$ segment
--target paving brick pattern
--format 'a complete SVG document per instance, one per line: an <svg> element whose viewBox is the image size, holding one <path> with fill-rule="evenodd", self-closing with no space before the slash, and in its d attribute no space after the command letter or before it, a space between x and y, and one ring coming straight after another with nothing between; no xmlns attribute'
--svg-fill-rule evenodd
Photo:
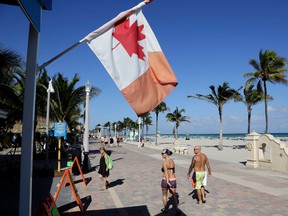
<svg viewBox="0 0 288 216"><path fill-rule="evenodd" d="M258 215L265 216L281 216L288 215L288 175L269 171L248 168L242 163L229 163L221 161L210 160L212 168L212 176L208 176L207 195L207 203L200 205L196 204L195 192L192 188L190 183L186 178L187 171L191 160L191 156L185 155L173 154L172 157L175 160L177 181L177 190L179 197L179 208L181 211L181 215L200 215L223 216L227 215L244 216ZM99 152L100 143L95 141L90 143L90 153L89 157L91 162L92 171L86 174L84 178L92 178L86 187L79 176L75 176L76 186L85 206L85 215L175 215L175 209L171 208L168 214L161 213L160 209L163 208L160 183L162 174L161 169L162 158L159 149L145 147L141 149L134 144L121 144L121 147L109 147L115 165L109 176L110 185L110 189L103 191L98 190L102 187L102 183L98 177L97 169L100 157ZM61 192L56 204L63 215L78 215L79 209L74 200L71 191L66 190ZM55 192L55 187L51 187L51 193Z"/></svg>
<svg viewBox="0 0 288 216"><path fill-rule="evenodd" d="M233 163L217 160L209 160L212 167L212 176L208 176L207 195L207 204L197 205L195 193L186 177L187 172L191 159L191 155L172 154L172 158L175 160L177 181L177 190L179 198L179 207L181 215L222 216L284 216L288 216L288 174L264 170L249 168L245 166L245 160L238 163ZM98 190L103 186L97 174L100 156L98 148L102 145L97 141L90 141L90 152L89 157L91 164L91 172L83 174L89 182L86 187L79 175L74 176L74 182L85 209L84 215L111 216L117 215L122 216L132 215L147 216L175 215L175 209L171 208L168 214L162 214L159 210L163 208L160 183L162 174L161 169L162 159L159 148L147 147L140 148L134 143L124 143L119 147L106 148L111 151L115 166L110 175L110 189L103 191ZM0 207L1 215L5 216L18 215L19 197L19 179L1 176L0 183L1 198ZM60 181L60 177L52 178L33 178L32 213L37 210L45 195L50 192L53 196L57 189L57 185ZM76 203L69 186L61 188L56 204L61 215L82 215ZM206 148L202 148L203 154Z"/></svg>

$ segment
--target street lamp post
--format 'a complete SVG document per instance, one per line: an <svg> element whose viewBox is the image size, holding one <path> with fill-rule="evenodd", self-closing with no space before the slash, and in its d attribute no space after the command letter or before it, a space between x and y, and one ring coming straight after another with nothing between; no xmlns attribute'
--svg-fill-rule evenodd
<svg viewBox="0 0 288 216"><path fill-rule="evenodd" d="M114 127L115 130L114 137L115 135L114 139L114 143L116 147L117 143L117 125L115 122Z"/></svg>
<svg viewBox="0 0 288 216"><path fill-rule="evenodd" d="M114 126L115 128L115 140L117 140L117 126L116 122Z"/></svg>
<svg viewBox="0 0 288 216"><path fill-rule="evenodd" d="M89 163L89 157L88 159L89 151L89 96L92 86L90 82L89 83L89 79L85 85L86 97L85 112L85 116L84 133L83 141L84 151L83 167L83 171L89 171L89 167L88 169Z"/></svg>
<svg viewBox="0 0 288 216"><path fill-rule="evenodd" d="M50 93L54 93L55 92L54 89L52 85L52 80L50 80L49 83L47 91L47 104L46 121L46 137L45 154L45 162L47 167L49 167L49 121L50 105Z"/></svg>
<svg viewBox="0 0 288 216"><path fill-rule="evenodd" d="M141 147L141 143L140 140L141 142L140 137L141 139L140 134L141 124L142 122L141 117L138 117L138 123L139 127L138 132L138 147Z"/></svg>

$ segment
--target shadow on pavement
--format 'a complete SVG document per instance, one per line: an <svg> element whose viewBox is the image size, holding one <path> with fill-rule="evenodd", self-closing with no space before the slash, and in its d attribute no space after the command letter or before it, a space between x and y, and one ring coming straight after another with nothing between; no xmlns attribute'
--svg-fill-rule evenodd
<svg viewBox="0 0 288 216"><path fill-rule="evenodd" d="M123 184L125 179L117 179L117 180L110 182L109 185L110 189L112 187L114 187L118 185L122 185Z"/></svg>
<svg viewBox="0 0 288 216"><path fill-rule="evenodd" d="M1 215L7 215L11 216L19 214L19 204L20 182L20 163L21 155L19 154L12 157L5 155L0 155L0 174L1 172L0 185L1 196L0 203ZM35 212L40 205L45 196L50 192L51 187L53 180L52 172L47 173L47 170L41 169L35 166L33 167L32 190L32 212ZM37 164L38 160L34 160L32 164Z"/></svg>
<svg viewBox="0 0 288 216"><path fill-rule="evenodd" d="M92 177L89 177L85 178L86 185L87 185L92 181ZM74 184L83 183L82 177L81 179L74 181ZM65 185L65 187L70 185L70 184L68 181Z"/></svg>
<svg viewBox="0 0 288 216"><path fill-rule="evenodd" d="M85 211L84 215L87 216L97 215L98 216L102 216L121 215L129 215L145 216L150 215L147 206L143 205L144 206L137 206L121 208L105 209L101 210L97 210ZM58 208L60 214L66 216L78 216L83 215L80 211L78 212L73 212L71 213L67 212L62 212L61 213L60 208ZM168 215L170 214L166 214L164 215ZM161 214L160 214L158 215L163 215Z"/></svg>
<svg viewBox="0 0 288 216"><path fill-rule="evenodd" d="M74 215L74 211L73 213L68 213L70 212L64 213L67 211L74 208L78 208L77 202L75 201L70 203L60 206L62 207L58 207L58 210L61 215ZM88 197L81 198L81 200L83 204L84 211L85 213L91 203L92 201L92 197L90 196L86 196ZM76 214L81 215L83 214L81 212L79 207L79 212L75 212Z"/></svg>

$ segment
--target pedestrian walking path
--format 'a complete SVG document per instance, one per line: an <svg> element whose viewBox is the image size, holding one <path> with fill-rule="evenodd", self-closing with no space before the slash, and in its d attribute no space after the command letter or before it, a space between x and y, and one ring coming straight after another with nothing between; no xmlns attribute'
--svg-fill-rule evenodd
<svg viewBox="0 0 288 216"><path fill-rule="evenodd" d="M217 160L210 159L210 163L212 167L212 176L208 176L208 183L206 189L207 198L207 203L200 205L196 202L196 194L186 176L191 160L191 155L172 154L172 158L175 160L177 181L177 190L179 198L179 208L181 211L181 215L208 215L214 216L237 215L242 216L259 215L280 216L288 215L288 175L270 171L248 168L242 163L233 163ZM160 183L162 174L161 169L161 165L163 160L161 156L161 150L157 148L139 147L132 143L124 143L119 147L112 147L106 148L112 152L111 156L114 161L114 167L109 176L110 186L106 191L100 191L102 183L98 177L98 167L100 156L98 150L101 144L96 141L90 142L90 153L91 171L85 175L85 179L91 179L86 187L79 176L75 177L75 185L86 210L84 215L118 215L122 216L131 215L175 215L175 210L171 208L168 214L161 213L160 209L163 208ZM61 215L78 215L79 211L69 187L61 190L56 203ZM60 178L55 176L51 188L51 195L55 193Z"/></svg>

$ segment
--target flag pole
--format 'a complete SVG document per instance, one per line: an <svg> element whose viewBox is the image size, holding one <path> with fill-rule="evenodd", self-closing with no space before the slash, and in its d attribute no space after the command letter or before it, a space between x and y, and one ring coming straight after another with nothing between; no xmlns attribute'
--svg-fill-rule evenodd
<svg viewBox="0 0 288 216"><path fill-rule="evenodd" d="M81 40L71 46L59 54L54 57L48 61L44 63L39 67L38 66L38 71L40 71L47 66L62 56L76 47L84 42L86 40L85 38Z"/></svg>
<svg viewBox="0 0 288 216"><path fill-rule="evenodd" d="M91 33L84 38L74 44L56 56L48 61L44 63L39 67L38 66L38 71L40 71L44 68L49 65L56 60L62 56L76 47L86 41L89 41L89 37ZM144 5L146 5L152 2L154 0L146 0L144 1L136 6L137 7L132 8L132 10L136 9L138 7L142 7L143 5L143 3L145 3ZM104 25L95 31L96 32L100 31L98 30L102 30L106 28L107 28L107 24L105 25ZM113 24L115 23L113 19L111 20Z"/></svg>

